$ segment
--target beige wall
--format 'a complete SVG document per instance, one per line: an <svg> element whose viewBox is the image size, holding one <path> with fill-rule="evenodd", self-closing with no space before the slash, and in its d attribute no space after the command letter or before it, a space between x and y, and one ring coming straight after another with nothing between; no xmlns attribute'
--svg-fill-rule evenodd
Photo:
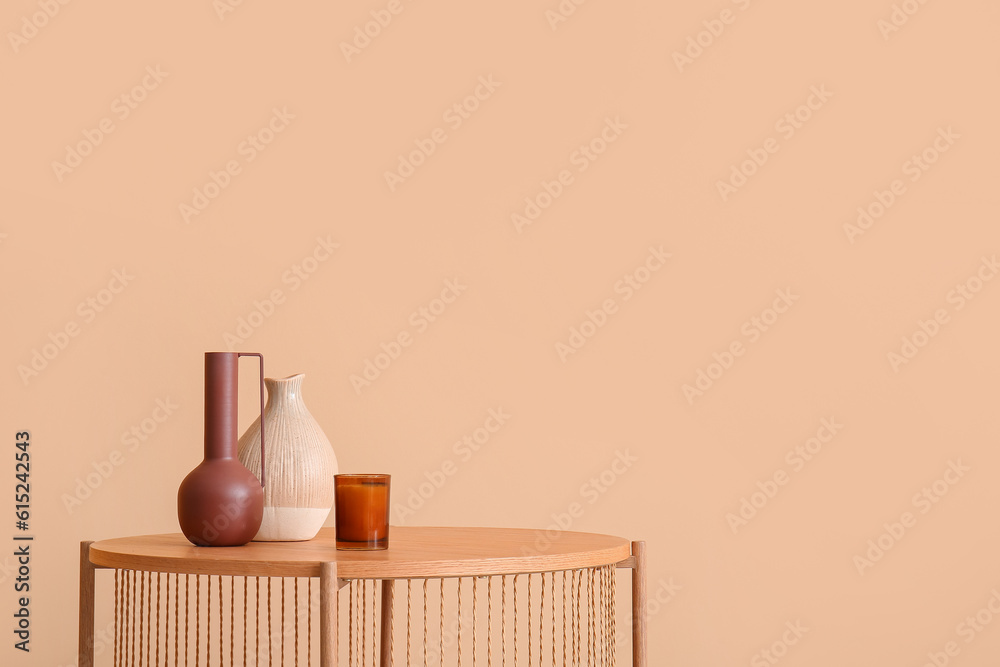
<svg viewBox="0 0 1000 667"><path fill-rule="evenodd" d="M949 665L984 665L1000 651L999 623L965 626L998 590L996 404L998 299L996 210L998 10L994 2L629 1L477 3L459 2L243 3L8 0L1 9L4 137L0 173L0 262L4 283L3 544L13 545L13 434L31 431L32 653L12 649L13 546L0 548L1 663L45 667L74 663L78 540L176 531L175 488L201 454L202 352L231 349L264 352L268 376L305 372L305 400L334 444L343 471L391 471L395 501L403 502L450 460L458 470L410 515L394 514L404 524L548 527L576 501L585 509L570 528L647 540L653 591L681 586L650 618L652 665L770 665L760 652L776 644L784 665L921 665L953 643ZM401 11L356 53L341 47L390 4ZM351 380L405 333L411 342L367 385ZM484 424L493 409L510 416L478 451L454 444ZM240 429L254 419L254 367L245 362ZM809 628L793 646L782 646L788 625ZM401 158L422 147L415 169L399 171Z"/></svg>

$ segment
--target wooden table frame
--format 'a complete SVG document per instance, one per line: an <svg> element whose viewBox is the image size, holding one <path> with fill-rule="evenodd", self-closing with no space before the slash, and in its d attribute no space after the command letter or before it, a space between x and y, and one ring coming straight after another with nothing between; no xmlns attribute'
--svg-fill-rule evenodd
<svg viewBox="0 0 1000 667"><path fill-rule="evenodd" d="M381 667L391 667L391 653L388 649L393 598L393 581L411 576L417 578L433 578L477 575L481 572L456 573L454 568L438 567L439 573L429 570L420 574L385 576L376 576L377 567L366 577L357 577L357 567L347 567L335 560L318 562L318 574L313 570L287 576L318 576L320 597L320 667L336 667L338 659L338 591L353 578L368 578L382 581L381 638ZM628 556L604 564L631 571L631 597L632 667L647 667L647 586L645 541L624 542L618 548L627 548ZM78 667L94 667L94 641L96 594L96 570L111 569L124 565L104 556L104 563L95 563L91 551L92 541L82 541L80 545L80 558ZM560 566L550 569L538 569L538 565L526 570L512 571L508 574L521 574L554 571L593 566L579 563L569 558L558 559L559 553L549 559ZM247 576L234 565L228 565L213 569L204 568L191 574L214 574ZM162 565L148 568L152 571L183 572L177 564L164 569ZM563 533L563 535L587 535L579 533ZM341 578L337 571L351 576ZM268 547L258 547L267 553ZM97 545L113 543L109 541Z"/></svg>

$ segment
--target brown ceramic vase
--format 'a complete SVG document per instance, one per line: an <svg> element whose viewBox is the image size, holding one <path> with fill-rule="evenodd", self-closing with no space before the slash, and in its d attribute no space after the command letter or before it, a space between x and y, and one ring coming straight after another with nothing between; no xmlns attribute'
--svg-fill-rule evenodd
<svg viewBox="0 0 1000 667"><path fill-rule="evenodd" d="M258 480L237 458L237 409L238 359L242 356L260 356L261 376L263 380L263 356L257 353L209 352L205 354L205 420L204 461L185 477L178 490L178 517L181 529L186 538L197 546L239 546L250 542L259 530L263 514L263 479Z"/></svg>

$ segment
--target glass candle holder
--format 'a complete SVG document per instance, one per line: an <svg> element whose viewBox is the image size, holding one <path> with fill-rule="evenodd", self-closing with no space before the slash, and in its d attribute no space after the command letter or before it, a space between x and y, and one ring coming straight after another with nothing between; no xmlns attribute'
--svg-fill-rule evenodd
<svg viewBox="0 0 1000 667"><path fill-rule="evenodd" d="M337 474L335 478L335 529L337 549L348 550L384 550L388 547L390 474Z"/></svg>

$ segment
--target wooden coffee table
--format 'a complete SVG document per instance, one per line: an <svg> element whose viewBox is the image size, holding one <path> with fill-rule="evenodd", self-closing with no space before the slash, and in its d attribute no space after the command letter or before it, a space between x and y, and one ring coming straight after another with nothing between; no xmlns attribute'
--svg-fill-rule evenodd
<svg viewBox="0 0 1000 667"><path fill-rule="evenodd" d="M323 528L317 537L307 542L256 542L240 547L194 547L180 534L150 535L81 543L79 667L94 667L96 570L113 570L114 636L110 647L115 665L208 665L267 664L311 662L315 643L321 667L334 667L345 652L348 665L499 664L506 655L521 652L531 664L614 664L616 637L615 609L616 569L630 569L632 666L646 667L646 591L644 542L597 534L526 529L392 526L389 549L382 551L336 551L333 528ZM312 603L314 587L318 597L318 614ZM405 588L405 605L393 603L401 597ZM286 661L286 637L292 649ZM265 609L267 629L261 638Z"/></svg>

